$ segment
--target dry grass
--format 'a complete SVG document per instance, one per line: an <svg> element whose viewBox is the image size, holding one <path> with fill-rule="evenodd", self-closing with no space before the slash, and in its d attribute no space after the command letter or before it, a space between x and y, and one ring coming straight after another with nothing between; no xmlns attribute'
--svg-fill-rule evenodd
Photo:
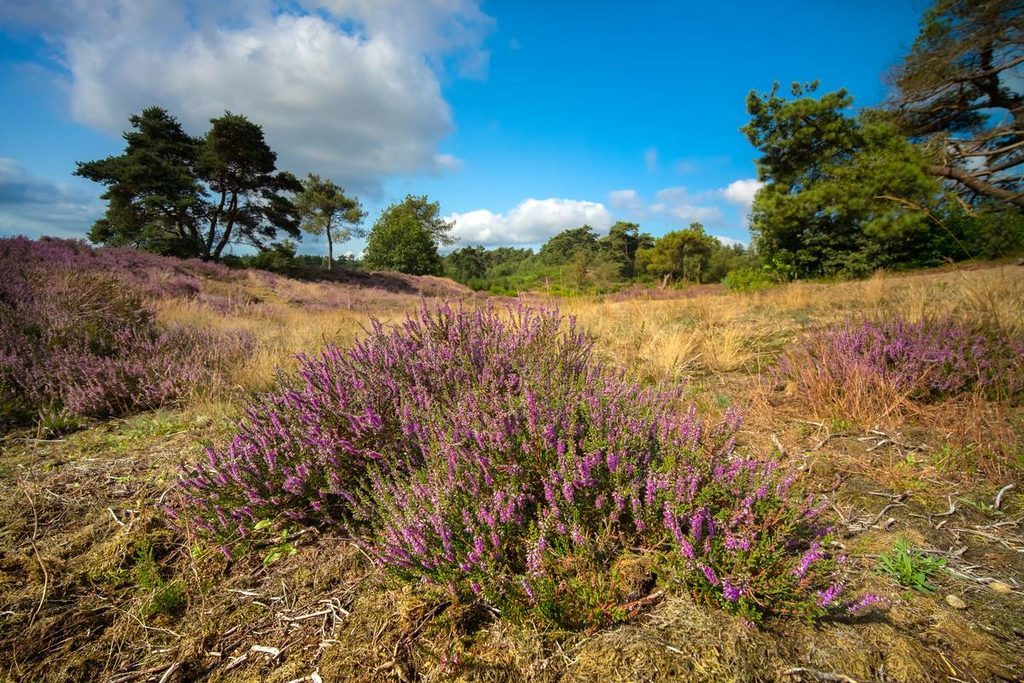
<svg viewBox="0 0 1024 683"><path fill-rule="evenodd" d="M793 283L752 294L731 294L716 287L696 288L675 299L608 301L583 297L562 302L563 311L576 315L599 339L609 358L669 378L697 370L713 373L755 370L775 357L781 348L802 332L813 327L861 317L885 317L897 314L911 320L948 315L990 319L1007 329L1024 332L1024 269L1014 266L939 271L910 275L879 274L865 281L835 284Z"/></svg>

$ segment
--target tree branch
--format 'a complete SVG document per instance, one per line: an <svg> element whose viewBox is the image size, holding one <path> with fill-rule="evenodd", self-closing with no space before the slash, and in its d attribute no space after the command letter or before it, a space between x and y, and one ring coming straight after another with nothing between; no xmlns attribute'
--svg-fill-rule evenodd
<svg viewBox="0 0 1024 683"><path fill-rule="evenodd" d="M1024 192L1014 192L997 186L983 180L963 169L948 165L927 165L926 169L928 173L956 181L974 192L1008 202L1024 208Z"/></svg>

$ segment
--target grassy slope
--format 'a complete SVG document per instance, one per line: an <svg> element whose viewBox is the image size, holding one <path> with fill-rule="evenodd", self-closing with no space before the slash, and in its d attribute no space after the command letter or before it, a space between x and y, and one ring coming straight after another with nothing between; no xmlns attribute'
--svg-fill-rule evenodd
<svg viewBox="0 0 1024 683"><path fill-rule="evenodd" d="M1023 417L1011 406L966 400L922 409L894 406L879 413L836 414L807 406L785 386L774 386L765 370L779 350L803 330L852 316L899 313L911 318L947 312L988 317L1020 330L1024 316L1024 268L993 267L892 277L838 285L793 284L754 295L729 295L716 288L698 288L666 300L562 300L559 304L593 331L607 360L651 380L686 380L697 403L712 413L736 403L749 415L742 446L766 456L778 450L809 473L808 488L830 493L852 584L892 598L887 613L811 626L782 618L756 629L719 612L695 606L685 595L669 595L627 625L597 633L561 634L532 625L510 625L485 610L445 607L443 600L382 579L357 549L340 536L309 533L282 546L268 538L262 556L278 548L281 558L265 566L260 555L229 562L195 538L165 529L158 510L182 460L200 458L204 443L226 437L248 394L269 387L276 367L298 352L313 352L326 340L348 343L372 313L391 320L418 302L421 293L465 294L436 280L385 288L381 283L309 284L257 277L219 286L244 304L215 309L198 300L169 299L158 303L163 319L250 329L258 338L257 350L238 371L231 388L198 394L187 406L94 425L60 440L38 440L32 432L9 433L0 443L0 680L226 681L361 680L439 680L451 673L465 680L816 680L807 670L841 673L857 681L1017 680L1024 676L1024 572ZM939 590L928 594L910 591L874 571L878 556L901 536L946 558L950 570L932 578ZM949 593L966 601L967 610L955 610L944 601ZM1017 484L994 510L995 493L1009 482Z"/></svg>

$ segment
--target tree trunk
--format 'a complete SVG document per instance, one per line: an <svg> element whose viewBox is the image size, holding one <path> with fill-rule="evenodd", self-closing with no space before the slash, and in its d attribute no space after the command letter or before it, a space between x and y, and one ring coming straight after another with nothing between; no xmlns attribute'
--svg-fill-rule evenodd
<svg viewBox="0 0 1024 683"><path fill-rule="evenodd" d="M219 205L211 218L206 243L206 257L209 258L212 254L216 232L216 228L225 205L227 194L226 190L222 190Z"/></svg>
<svg viewBox="0 0 1024 683"><path fill-rule="evenodd" d="M219 259L223 250L228 243L235 222L238 205L238 196L237 192L233 192L231 202L229 206L228 219L224 231L213 255L214 259Z"/></svg>
<svg viewBox="0 0 1024 683"><path fill-rule="evenodd" d="M333 244L332 242L331 227L329 223L327 226L326 232L328 247L328 261L327 268L328 272L332 271L333 259Z"/></svg>

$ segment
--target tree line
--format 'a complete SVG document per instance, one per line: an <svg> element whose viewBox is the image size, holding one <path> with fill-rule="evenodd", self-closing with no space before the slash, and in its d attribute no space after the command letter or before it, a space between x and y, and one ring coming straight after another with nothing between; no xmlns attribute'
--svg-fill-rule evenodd
<svg viewBox="0 0 1024 683"><path fill-rule="evenodd" d="M761 263L756 255L741 244L727 245L707 233L701 223L695 222L682 229L671 231L658 238L641 231L639 224L620 221L610 227L606 235L600 235L589 225L567 229L553 236L536 251L528 248L502 247L488 250L480 246L466 246L452 252L443 258L446 275L475 289L500 294L513 294L520 290L543 289L557 293L610 290L631 282L670 283L711 283L723 281L729 274L757 268Z"/></svg>
<svg viewBox="0 0 1024 683"><path fill-rule="evenodd" d="M750 92L745 105L751 120L741 129L760 154L756 164L762 186L755 196L750 219L751 247L725 247L696 223L654 239L634 223L618 222L603 237L587 225L562 231L537 250L467 246L442 257L438 249L455 243L438 203L413 194L385 209L369 231L360 201L331 180L310 173L304 180L280 169L259 125L230 111L212 120L203 137L188 136L173 114L153 106L130 118L123 154L79 164L75 174L105 185L106 214L92 226L88 238L97 243L131 246L177 256L240 261L264 267L301 261L294 242L304 233L326 237L328 270L335 264L334 245L356 238L367 238L362 260L343 259L346 265L424 274L445 274L477 288L508 292L526 288L603 289L636 280L716 282L733 272L732 283L815 277L859 277L881 268L911 268L974 257L991 258L1024 252L1024 8L1018 0L938 0L924 15L919 35L902 63L888 77L893 94L884 106L852 113L853 96L844 89L819 94L817 83L793 84L785 96L777 83L765 93ZM254 247L258 255L239 259L226 250L237 243Z"/></svg>

